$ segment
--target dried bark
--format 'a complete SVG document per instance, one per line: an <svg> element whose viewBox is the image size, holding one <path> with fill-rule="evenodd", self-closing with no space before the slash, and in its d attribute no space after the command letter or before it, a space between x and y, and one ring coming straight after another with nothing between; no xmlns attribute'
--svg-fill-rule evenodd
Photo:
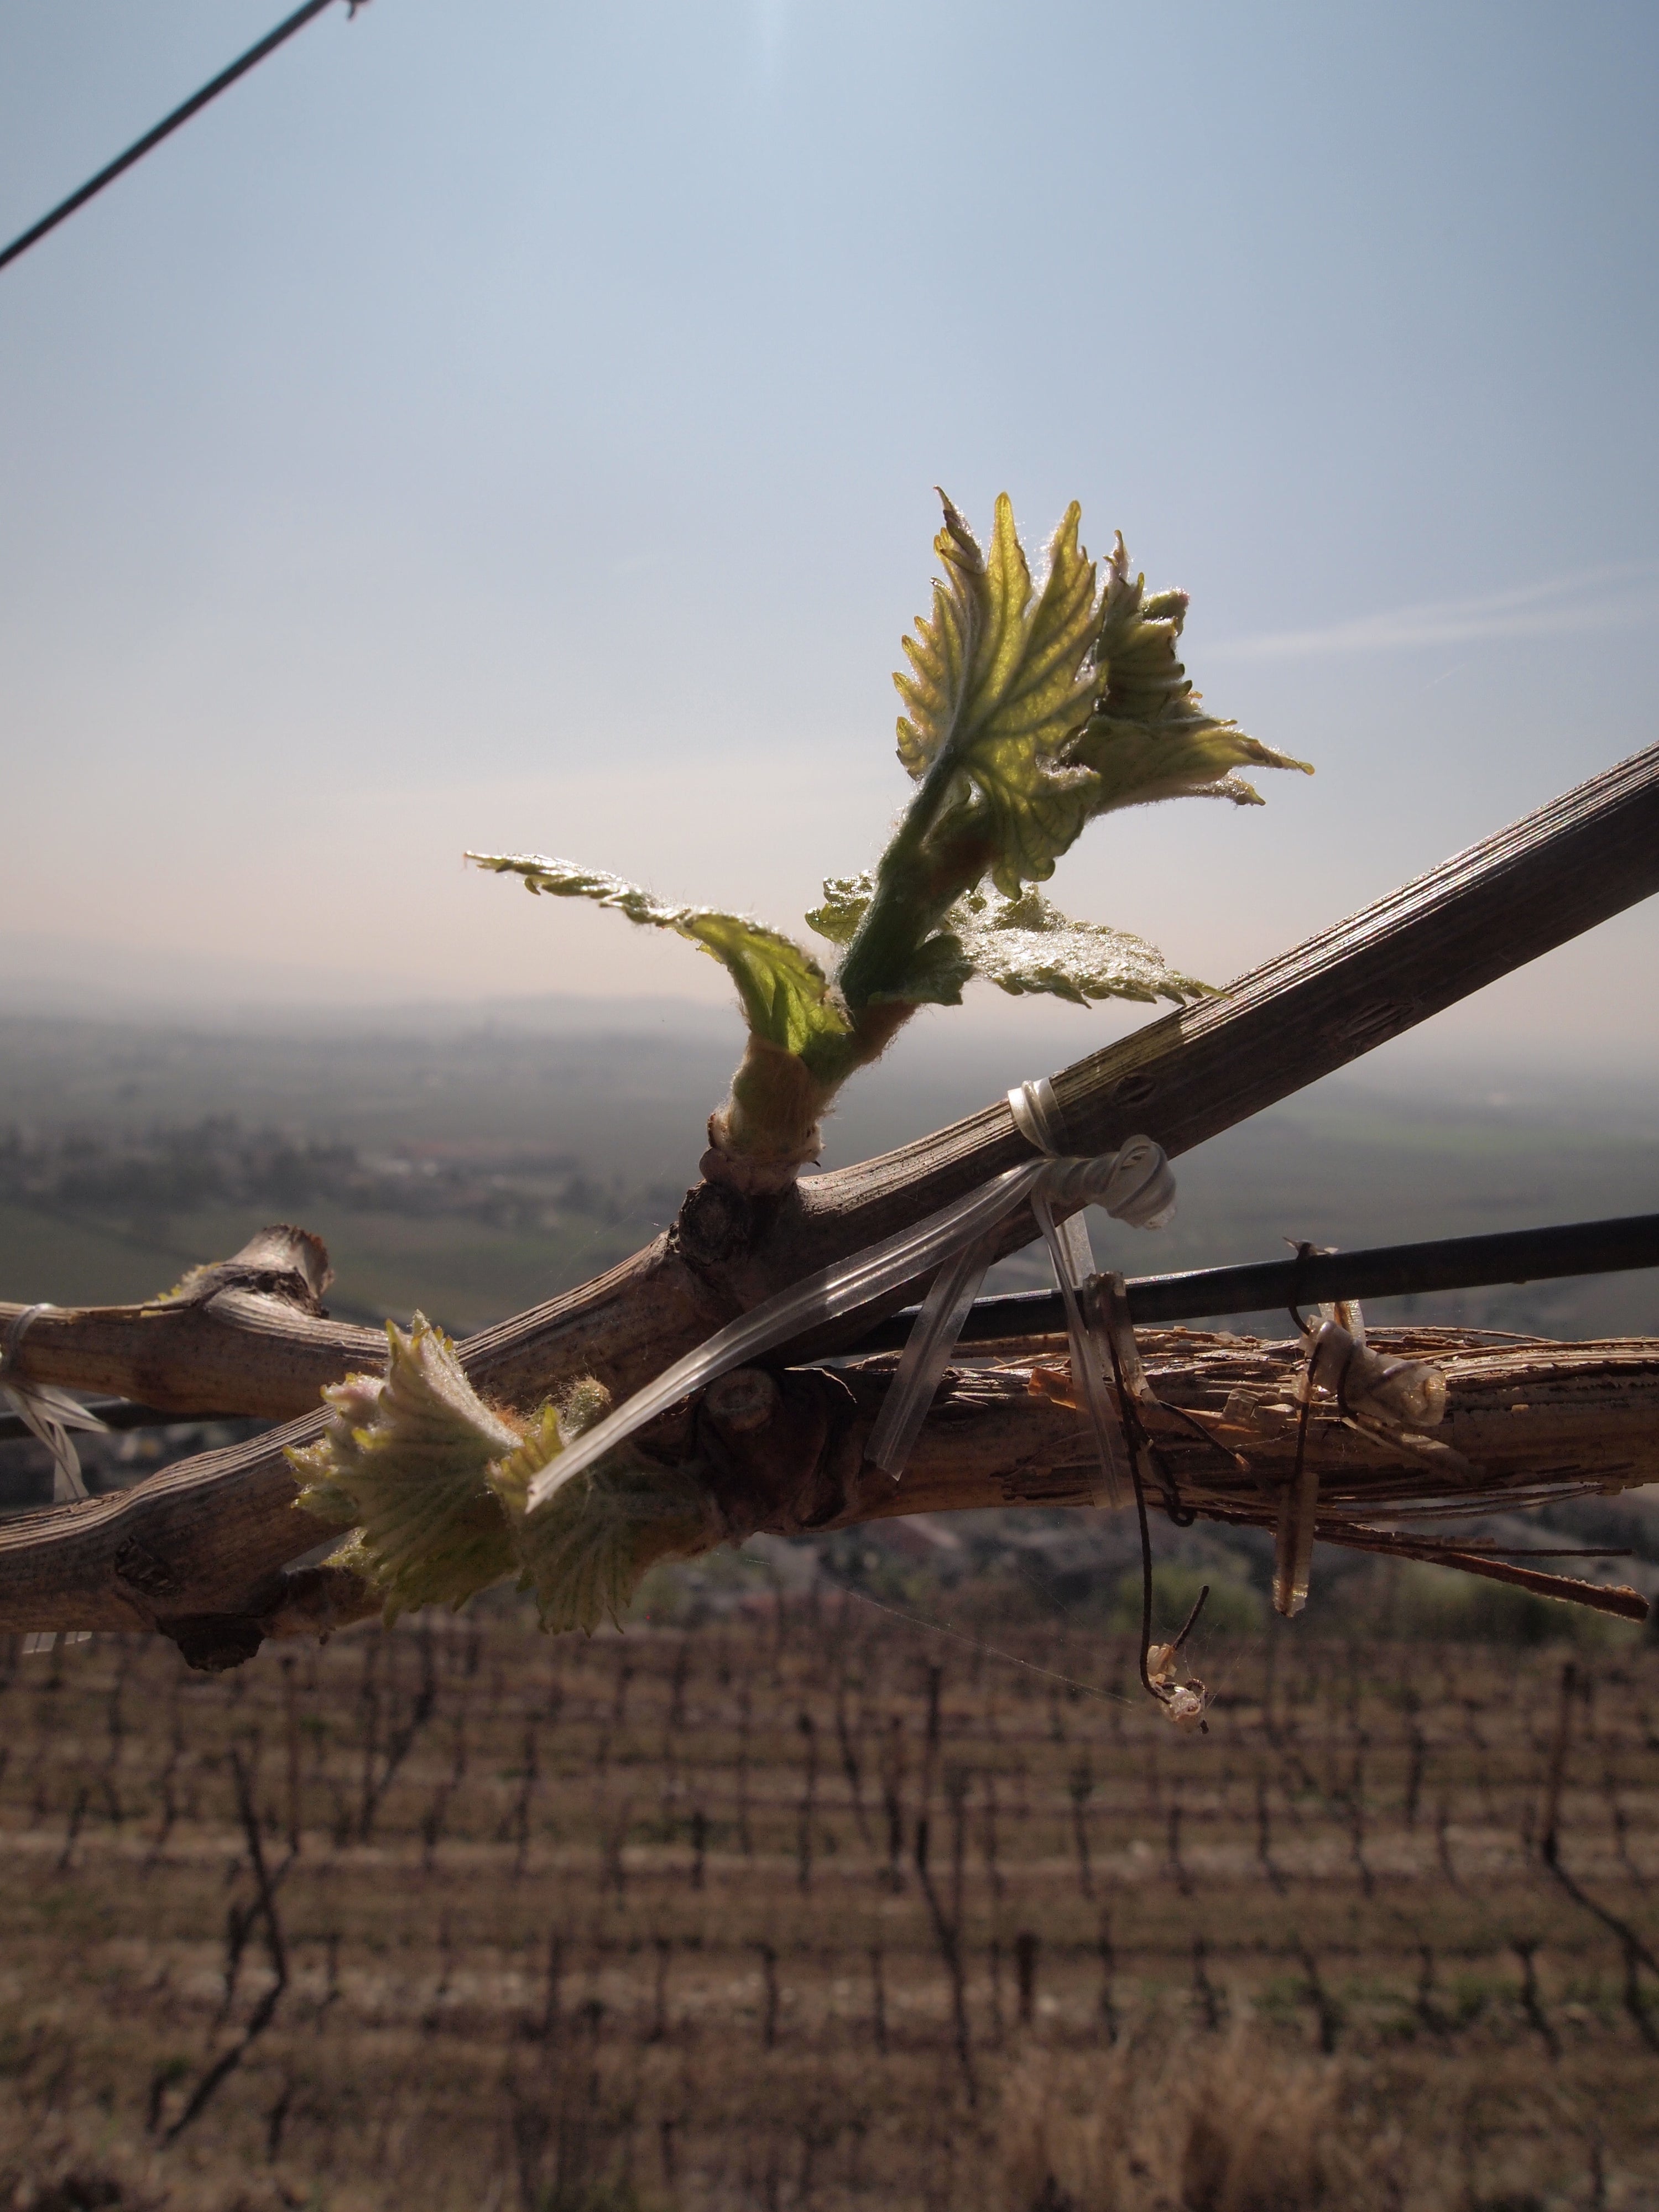
<svg viewBox="0 0 1659 2212"><path fill-rule="evenodd" d="M896 1486L862 1457L896 1362L888 1354L838 1367L793 1370L746 1393L729 1382L709 1411L687 1407L644 1435L654 1453L699 1458L730 1527L797 1534L908 1513L1011 1506L1089 1506L1096 1473L1085 1419L1067 1404L1064 1346L1054 1343L947 1375L903 1480ZM313 1433L309 1419L247 1444L179 1464L128 1492L23 1516L0 1528L0 1632L48 1629L160 1629L206 1665L246 1656L263 1635L317 1632L374 1608L350 1577L309 1569L285 1577L271 1567L331 1535L298 1511L281 1446ZM1626 1340L1575 1346L1453 1330L1374 1331L1379 1348L1439 1361L1449 1376L1449 1415L1437 1434L1474 1463L1474 1477L1449 1485L1413 1454L1320 1413L1310 1425L1309 1454L1322 1473L1320 1537L1351 1542L1400 1517L1463 1516L1590 1491L1615 1491L1659 1478L1659 1340ZM1296 1456L1291 1399L1300 1346L1175 1329L1139 1332L1138 1341L1158 1401L1151 1422L1182 1513L1271 1527L1279 1513Z"/></svg>

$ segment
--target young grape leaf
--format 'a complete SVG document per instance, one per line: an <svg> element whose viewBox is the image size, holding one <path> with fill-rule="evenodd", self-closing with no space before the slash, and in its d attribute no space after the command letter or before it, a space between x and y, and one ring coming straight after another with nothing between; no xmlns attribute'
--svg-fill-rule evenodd
<svg viewBox="0 0 1659 2212"><path fill-rule="evenodd" d="M999 886L1012 896L1024 882L1047 877L1089 817L1097 782L1087 765L1060 759L1061 749L1086 718L1099 683L1086 663L1098 629L1095 568L1077 542L1080 508L1073 501L1053 536L1044 582L1036 595L1008 497L998 498L990 552L984 555L953 503L945 499L945 526L934 544L946 574L934 587L933 611L902 642L910 668L893 678L908 712L897 723L899 758L913 777L955 771L969 781L989 816L997 855L990 871Z"/></svg>
<svg viewBox="0 0 1659 2212"><path fill-rule="evenodd" d="M386 1376L354 1375L323 1391L332 1414L316 1444L289 1448L288 1459L304 1481L297 1504L322 1520L356 1526L348 1563L385 1593L386 1619L432 1602L455 1605L514 1571L514 1561L506 1517L485 1482L490 1464L522 1449L524 1440L477 1397L444 1333L417 1314L408 1335L388 1323L389 1359Z"/></svg>
<svg viewBox="0 0 1659 2212"><path fill-rule="evenodd" d="M855 876L828 878L823 882L823 903L808 911L804 919L815 933L833 944L850 945L873 895L876 883L873 872L866 870Z"/></svg>
<svg viewBox="0 0 1659 2212"><path fill-rule="evenodd" d="M953 1006L960 1004L963 988L977 971L977 963L955 930L955 909L950 918L952 926L927 937L914 952L908 966L891 986L871 993L868 1003L872 1005L918 1006L927 1004Z"/></svg>
<svg viewBox="0 0 1659 2212"><path fill-rule="evenodd" d="M821 1039L847 1034L848 1019L828 994L827 980L817 963L793 941L748 919L708 908L666 905L641 888L604 872L585 870L562 860L534 854L495 855L470 853L465 857L496 873L517 873L532 893L586 898L642 926L670 928L723 963L737 986L751 1032L766 1042L799 1054Z"/></svg>
<svg viewBox="0 0 1659 2212"><path fill-rule="evenodd" d="M948 916L949 927L970 969L1011 994L1048 994L1080 1005L1108 997L1152 1002L1162 997L1179 1003L1209 994L1211 987L1172 969L1156 949L1138 937L1102 924L1073 921L1056 910L1039 892L1030 888L1012 900L976 890L959 902Z"/></svg>
<svg viewBox="0 0 1659 2212"><path fill-rule="evenodd" d="M705 1550L717 1533L708 1498L689 1471L663 1467L623 1448L563 1487L532 1521L524 1517L529 1483L557 1451L611 1409L611 1394L592 1378L584 1378L567 1396L560 1407L551 1449L524 1449L491 1472L490 1484L511 1517L522 1588L534 1591L541 1628L550 1633L580 1628L590 1633L607 1617L617 1625L643 1575L659 1559Z"/></svg>
<svg viewBox="0 0 1659 2212"><path fill-rule="evenodd" d="M1259 793L1231 771L1244 765L1314 772L1310 765L1259 743L1232 723L1204 712L1176 651L1188 608L1187 594L1173 591L1146 598L1144 575L1132 575L1121 533L1107 565L1100 631L1093 654L1099 698L1094 711L1066 753L1066 760L1085 766L1097 780L1091 814L1180 796L1219 797L1243 805L1262 804Z"/></svg>
<svg viewBox="0 0 1659 2212"><path fill-rule="evenodd" d="M1011 899L984 885L951 907L944 929L923 942L902 981L872 1000L957 1005L964 983L975 973L1012 994L1045 993L1079 1004L1112 996L1151 1002L1161 997L1181 1002L1208 994L1212 987L1171 969L1158 950L1136 936L1106 925L1072 921L1030 887ZM810 925L833 941L849 942L873 893L873 879L868 875L826 880L824 904L807 915Z"/></svg>
<svg viewBox="0 0 1659 2212"><path fill-rule="evenodd" d="M957 938L947 929L927 937L910 951L908 964L896 981L871 993L867 1005L959 1005L963 988L975 971ZM825 879L823 902L805 916L810 927L833 943L850 945L875 893L875 877L868 870L857 876Z"/></svg>
<svg viewBox="0 0 1659 2212"><path fill-rule="evenodd" d="M617 1625L647 1568L666 1557L688 1556L708 1548L714 1538L708 1497L686 1471L658 1467L638 1457L614 1468L603 1464L579 1475L520 1531L520 1586L534 1592L540 1626L550 1634L580 1628L590 1633L607 1618Z"/></svg>

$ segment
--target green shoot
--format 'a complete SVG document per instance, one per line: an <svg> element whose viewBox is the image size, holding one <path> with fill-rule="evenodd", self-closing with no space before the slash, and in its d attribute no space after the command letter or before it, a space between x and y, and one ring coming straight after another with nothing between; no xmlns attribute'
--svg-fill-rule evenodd
<svg viewBox="0 0 1659 2212"><path fill-rule="evenodd" d="M745 919L709 908L666 906L619 879L538 855L468 855L492 871L518 873L532 892L591 898L642 925L674 929L724 963L737 985L750 1038L727 1100L712 1119L707 1169L760 1189L783 1188L820 1147L819 1117L848 1076L876 1059L919 1006L956 1003L975 974L1013 994L1045 993L1079 1004L1109 997L1182 1002L1206 991L1139 939L1101 925L1069 921L1035 891L1095 816L1171 797L1201 796L1260 805L1240 766L1312 770L1203 711L1176 653L1188 603L1180 592L1147 597L1118 537L1103 586L1078 538L1080 511L1074 502L1054 534L1042 583L1034 584L1006 495L999 498L988 554L946 499L932 611L902 642L908 665L894 678L907 710L898 722L898 755L917 787L874 871L830 882L808 924L844 953L832 977L793 941Z"/></svg>

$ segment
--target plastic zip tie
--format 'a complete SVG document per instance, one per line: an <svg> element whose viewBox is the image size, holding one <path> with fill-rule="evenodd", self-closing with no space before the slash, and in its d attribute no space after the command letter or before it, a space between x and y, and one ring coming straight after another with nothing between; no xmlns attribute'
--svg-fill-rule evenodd
<svg viewBox="0 0 1659 2212"><path fill-rule="evenodd" d="M1173 1209L1174 1182L1161 1149L1143 1135L1129 1139L1117 1153L1093 1158L1049 1155L1009 1170L914 1225L776 1294L716 1333L588 1431L538 1476L529 1489L526 1511L533 1513L647 1422L748 1360L897 1290L980 1243L1037 1192L1071 1212L1092 1201L1137 1225L1158 1226ZM937 1352L932 1343L918 1347L915 1366ZM900 1364L908 1391L910 1345ZM941 1323L949 1309L941 1292Z"/></svg>
<svg viewBox="0 0 1659 2212"><path fill-rule="evenodd" d="M1092 1270L1092 1254L1085 1273L1079 1277L1075 1255L1079 1241L1087 1253L1086 1229L1080 1240L1066 1237L1065 1231L1081 1226L1080 1217L1073 1216L1063 1226L1056 1224L1045 1194L1034 1193L1032 1210L1045 1239L1066 1311L1073 1387L1084 1400L1094 1436L1102 1480L1092 1502L1115 1511L1126 1503L1122 1463L1118 1447L1119 1417L1107 1392L1099 1348L1085 1323L1079 1297Z"/></svg>
<svg viewBox="0 0 1659 2212"><path fill-rule="evenodd" d="M66 1503L88 1497L70 1429L107 1434L106 1425L65 1391L53 1386L24 1382L11 1372L28 1327L41 1312L52 1310L49 1302L39 1302L22 1310L11 1322L0 1358L0 1390L25 1425L51 1454L54 1468L53 1502Z"/></svg>
<svg viewBox="0 0 1659 2212"><path fill-rule="evenodd" d="M1293 1474L1285 1489L1275 1525L1274 1608L1282 1617L1291 1618L1302 1613L1310 1592L1311 1560L1322 1479L1317 1463L1307 1461L1304 1443L1304 1463Z"/></svg>
<svg viewBox="0 0 1659 2212"><path fill-rule="evenodd" d="M940 1273L913 1326L884 1407L866 1447L866 1458L897 1480L915 1443L994 1250L976 1265L968 1252ZM1058 1224L1041 1186L1030 1198L1036 1224L1047 1240L1055 1277L1065 1302L1073 1366L1095 1429L1103 1476L1095 1501L1115 1507L1124 1501L1103 1354L1083 1319L1079 1297L1095 1267L1085 1219L1080 1209ZM1174 1195L1162 1151L1139 1138L1122 1149L1130 1158L1125 1174L1118 1174L1124 1153L1107 1155L1089 1164L1092 1182L1104 1177L1104 1188L1087 1193L1121 1212L1156 1211ZM1034 1147L1057 1164L1062 1158L1060 1108L1049 1078L1042 1077L1008 1091L1008 1103L1018 1128ZM1073 1180L1069 1172L1044 1178L1058 1188Z"/></svg>
<svg viewBox="0 0 1659 2212"><path fill-rule="evenodd" d="M1102 1477L1094 1503L1117 1510L1127 1502L1121 1412L1114 1404L1106 1373L1106 1347L1084 1319L1081 1299L1096 1268L1087 1229L1081 1210L1058 1223L1045 1194L1033 1196L1032 1211L1044 1236L1066 1312L1073 1386L1090 1417ZM1137 1226L1162 1227L1175 1212L1175 1183L1162 1149L1143 1136L1129 1138L1114 1156L1101 1200L1109 1212ZM1058 1101L1050 1079L1045 1076L1010 1090L1007 1100L1018 1127L1029 1140L1051 1156L1060 1152L1062 1133Z"/></svg>
<svg viewBox="0 0 1659 2212"><path fill-rule="evenodd" d="M1060 1109L1051 1079L1046 1075L1011 1088L1006 1096L1018 1129L1036 1150L1052 1158L1061 1154Z"/></svg>
<svg viewBox="0 0 1659 2212"><path fill-rule="evenodd" d="M1145 1137L1131 1138L1119 1152L1087 1161L1062 1153L1060 1110L1050 1078L1043 1077L1010 1090L1006 1097L1019 1133L1049 1160L1051 1171L1031 1193L1031 1211L1046 1242L1066 1310L1073 1373L1093 1431L1102 1475L1094 1502L1115 1508L1124 1503L1122 1468L1103 1350L1084 1320L1080 1299L1095 1266L1082 1206L1092 1200L1136 1225L1161 1225L1174 1210L1175 1183L1162 1150ZM915 1322L866 1455L896 1480L918 1433L956 1342L971 1297L962 1297L960 1265L934 1286ZM1057 1223L1050 1200L1079 1208Z"/></svg>
<svg viewBox="0 0 1659 2212"><path fill-rule="evenodd" d="M940 1268L917 1316L879 1416L866 1446L866 1457L896 1481L901 1476L954 1350L967 1312L977 1296L996 1250L989 1238L967 1248Z"/></svg>
<svg viewBox="0 0 1659 2212"><path fill-rule="evenodd" d="M1129 1139L1119 1152L1089 1160L1048 1153L1049 1171L1030 1194L1031 1212L1046 1241L1066 1311L1073 1374L1095 1438L1101 1475L1094 1502L1115 1510L1125 1502L1118 1420L1108 1383L1103 1348L1084 1319L1081 1300L1095 1266L1081 1207L1092 1200L1136 1225L1160 1224L1173 1212L1175 1182L1161 1149L1143 1135ZM961 1295L959 1271L952 1270L950 1283L936 1285L912 1332L866 1455L896 1479L919 1431L955 1344L970 1299ZM1059 1143L1057 1105L1048 1078L1009 1092L1011 1112L1026 1139L1047 1149ZM1062 1222L1054 1220L1053 1201L1079 1208Z"/></svg>
<svg viewBox="0 0 1659 2212"><path fill-rule="evenodd" d="M866 1446L866 1458L898 1481L959 1336L963 1321L988 1266L974 1267L974 1253L966 1250L936 1277L908 1338L883 1407ZM1048 1078L1011 1090L1006 1095L1017 1127L1036 1151L1050 1158L1059 1156L1057 1103ZM962 1287L969 1282L973 1290L964 1297ZM1033 1212L1042 1224L1034 1195Z"/></svg>

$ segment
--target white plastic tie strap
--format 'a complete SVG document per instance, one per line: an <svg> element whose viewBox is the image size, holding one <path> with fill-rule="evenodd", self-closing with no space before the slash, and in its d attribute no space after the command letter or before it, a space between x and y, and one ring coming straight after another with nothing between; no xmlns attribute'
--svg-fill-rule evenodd
<svg viewBox="0 0 1659 2212"><path fill-rule="evenodd" d="M1052 1218L1094 1202L1141 1226L1160 1226L1173 1210L1174 1182L1161 1149L1144 1137L1133 1137L1117 1152L1096 1158L1046 1156L1010 1169L908 1228L795 1284L725 1327L585 1433L531 1484L526 1506L532 1513L646 1424L724 1374L931 1273L935 1276L872 1439L868 1456L896 1476L927 1409L958 1332L1009 1215L1042 1201L1052 1252L1062 1235ZM1097 1440L1109 1469L1114 1429L1103 1382ZM1052 1132L1054 1094L1045 1080L1033 1092ZM1088 1341L1073 1287L1067 1313L1077 1311L1073 1344Z"/></svg>
<svg viewBox="0 0 1659 2212"><path fill-rule="evenodd" d="M70 1395L54 1387L23 1381L12 1371L25 1334L38 1315L52 1309L46 1301L25 1307L12 1321L0 1356L0 1391L33 1434L48 1449L54 1464L54 1503L63 1503L88 1497L70 1430L106 1432L106 1425Z"/></svg>
<svg viewBox="0 0 1659 2212"><path fill-rule="evenodd" d="M955 1346L965 1316L997 1252L995 1238L983 1238L941 1270L918 1316L867 1449L866 1457L896 1480L903 1470ZM1056 1222L1054 1192L1044 1179L1029 1194L1031 1212L1046 1241L1065 1309L1074 1382L1090 1417L1101 1465L1102 1486L1096 1502L1115 1508L1124 1501L1118 1424L1108 1389L1103 1348L1085 1322L1079 1298L1095 1267L1082 1211ZM1174 1211L1174 1182L1162 1150L1146 1138L1131 1138L1119 1152L1091 1164L1105 1176L1094 1200L1115 1216L1143 1227L1162 1226ZM1066 1158L1060 1142L1060 1112L1050 1079L1045 1077L1009 1091L1008 1102L1017 1126L1033 1147L1057 1164Z"/></svg>
<svg viewBox="0 0 1659 2212"><path fill-rule="evenodd" d="M1066 1312L1074 1388L1087 1407L1100 1464L1103 1495L1096 1501L1115 1510L1125 1502L1121 1419L1112 1403L1106 1371L1107 1354L1102 1338L1085 1322L1080 1299L1095 1266L1086 1223L1080 1211L1057 1224L1048 1195L1041 1190L1033 1195L1032 1212L1042 1232ZM1144 1136L1133 1136L1118 1152L1101 1203L1109 1214L1133 1226L1152 1230L1165 1226L1176 1211L1176 1183L1163 1149ZM1060 1109L1050 1079L1045 1076L1009 1091L1009 1104L1022 1133L1048 1155L1060 1155Z"/></svg>

